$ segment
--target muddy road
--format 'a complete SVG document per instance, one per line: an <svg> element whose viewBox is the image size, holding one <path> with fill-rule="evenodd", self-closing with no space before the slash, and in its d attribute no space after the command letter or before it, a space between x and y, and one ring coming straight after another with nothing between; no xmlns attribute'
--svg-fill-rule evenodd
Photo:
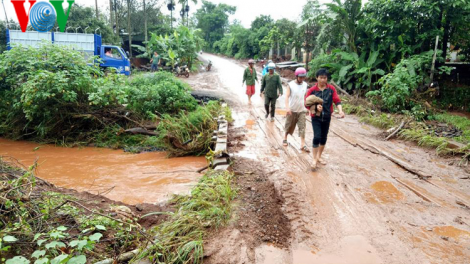
<svg viewBox="0 0 470 264"><path fill-rule="evenodd" d="M212 61L214 70L190 77L187 81L200 94L223 97L233 108L235 122L231 129L231 147L235 160L234 170L245 182L239 183L242 189L239 210L232 225L216 234L205 246L207 263L291 263L295 264L324 263L470 263L470 184L468 168L457 167L459 158L439 158L433 150L423 149L412 143L396 140L386 142L379 136L383 131L361 124L354 116L348 116L344 119L333 118L329 139L324 155L328 163L315 172L310 172L311 155L299 152L300 144L297 132L290 138L288 148L282 145L284 120L283 97L278 100L278 108L275 123L264 120L264 111L257 84L253 104L249 107L242 82L243 67L236 61L203 53L202 58ZM307 142L312 142L313 132L309 122L307 122ZM265 181L271 182L275 195L266 190L269 186ZM264 219L271 214L278 223ZM267 232L260 232L255 228L260 228Z"/></svg>

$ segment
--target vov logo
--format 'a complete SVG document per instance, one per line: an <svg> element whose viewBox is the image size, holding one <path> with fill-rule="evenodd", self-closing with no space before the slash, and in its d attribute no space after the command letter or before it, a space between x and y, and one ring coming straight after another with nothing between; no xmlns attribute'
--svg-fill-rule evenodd
<svg viewBox="0 0 470 264"><path fill-rule="evenodd" d="M56 19L59 26L60 31L64 32L66 28L66 24L68 19L71 7L75 0L49 0L49 2L38 2L35 0L28 0L29 4L30 2L29 16L26 12L24 4L25 4L26 0L10 0L14 6L17 16L22 32L25 32L27 28L29 21L34 29L39 32L48 32L54 27ZM64 12L63 3L68 1L68 8L67 13Z"/></svg>

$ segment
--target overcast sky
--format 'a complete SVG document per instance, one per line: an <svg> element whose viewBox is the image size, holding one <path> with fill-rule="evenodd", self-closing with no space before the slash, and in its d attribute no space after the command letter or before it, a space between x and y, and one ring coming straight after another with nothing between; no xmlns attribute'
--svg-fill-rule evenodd
<svg viewBox="0 0 470 264"><path fill-rule="evenodd" d="M237 6L236 14L231 16L231 22L235 19L240 20L245 27L250 27L253 20L258 16L262 14L267 15L271 15L275 20L285 18L292 20L297 20L301 12L303 6L308 0L290 0L284 1L272 0L268 1L252 0L210 0L214 3L225 3L230 5ZM11 0L4 0L4 3L8 18L17 21L16 14ZM95 0L76 0L75 3L88 6L95 6ZM190 15L202 6L202 1L199 0L197 5L190 1ZM108 9L109 0L98 0L100 9ZM0 14L0 19L5 20L5 14L2 6ZM164 13L169 14L165 3L162 7ZM179 4L173 14L179 15L180 7ZM331 2L331 0L319 0L320 3L324 3ZM25 2L25 6L29 6L29 4ZM46 1L44 0L40 0L37 2ZM68 6L64 3L64 7Z"/></svg>

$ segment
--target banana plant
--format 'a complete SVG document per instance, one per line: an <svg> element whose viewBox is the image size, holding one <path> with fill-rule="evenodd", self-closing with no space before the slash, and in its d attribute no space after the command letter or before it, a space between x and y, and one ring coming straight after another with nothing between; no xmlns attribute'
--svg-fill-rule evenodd
<svg viewBox="0 0 470 264"><path fill-rule="evenodd" d="M337 62L324 64L323 66L331 69L333 73L332 78L340 85L346 87L347 90L360 89L372 89L373 81L373 77L382 76L386 73L384 70L378 68L379 65L385 61L383 59L379 58L380 52L379 50L372 50L368 55L367 61L366 58L367 53L362 53L360 57L356 52L350 52L350 53L339 50L333 50L332 56L335 58Z"/></svg>

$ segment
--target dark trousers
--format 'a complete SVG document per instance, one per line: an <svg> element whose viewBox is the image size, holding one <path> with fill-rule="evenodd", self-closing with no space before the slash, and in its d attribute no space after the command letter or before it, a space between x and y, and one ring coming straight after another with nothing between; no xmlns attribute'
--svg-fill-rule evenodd
<svg viewBox="0 0 470 264"><path fill-rule="evenodd" d="M271 117L274 117L275 115L276 104L277 98L270 98L266 96L265 97L265 103L266 115L271 114ZM270 108L271 106L271 110Z"/></svg>
<svg viewBox="0 0 470 264"><path fill-rule="evenodd" d="M158 71L158 65L154 64L151 65L151 70L154 71Z"/></svg>
<svg viewBox="0 0 470 264"><path fill-rule="evenodd" d="M320 117L312 117L312 125L314 133L313 145L313 149L319 147L319 145L323 146L326 145L331 120L331 116L330 118Z"/></svg>

